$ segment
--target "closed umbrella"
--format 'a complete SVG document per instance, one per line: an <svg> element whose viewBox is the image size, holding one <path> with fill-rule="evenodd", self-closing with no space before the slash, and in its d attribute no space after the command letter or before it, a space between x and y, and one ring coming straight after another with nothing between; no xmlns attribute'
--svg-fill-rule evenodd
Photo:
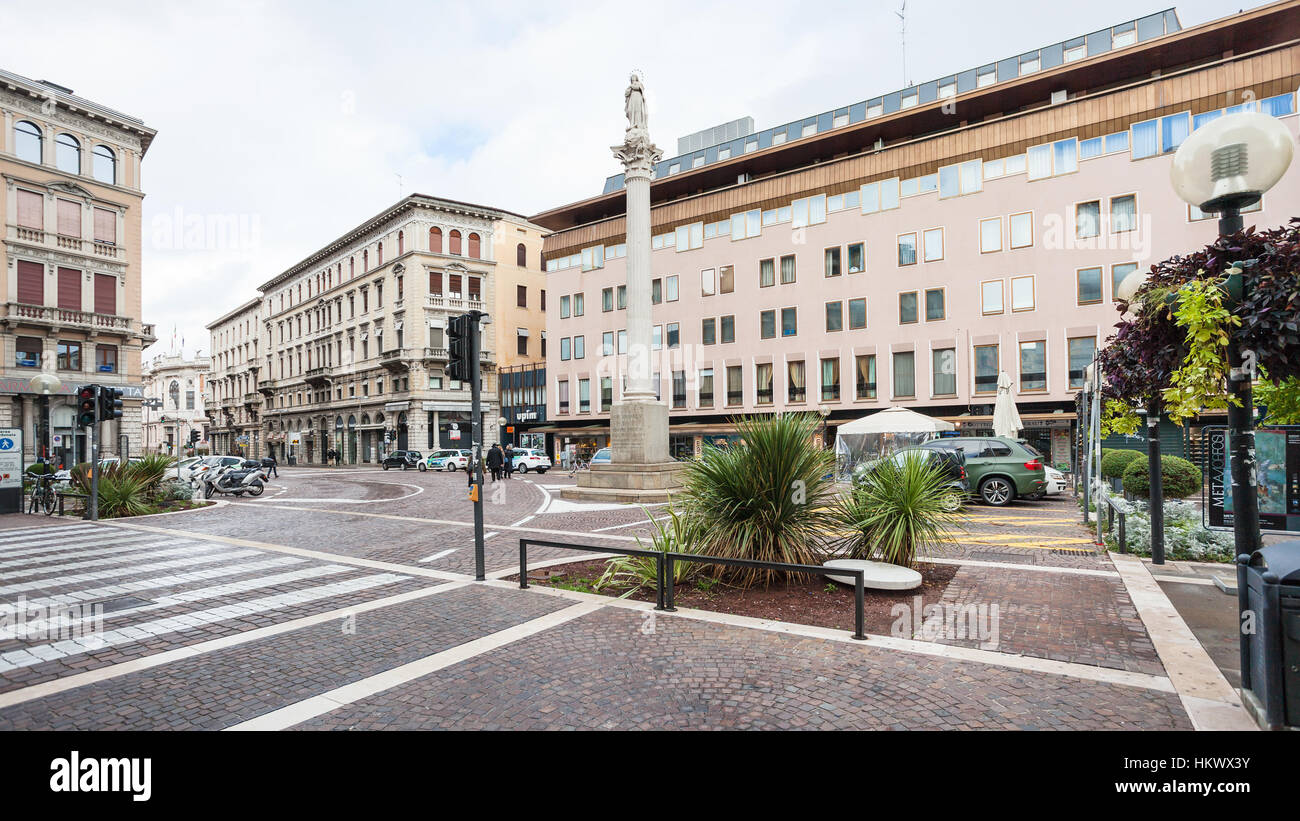
<svg viewBox="0 0 1300 821"><path fill-rule="evenodd" d="M993 419L993 427L995 435L1000 437L1015 438L1023 426L1014 401L1011 395L1012 380L1006 372L1002 370L998 379L998 386Z"/></svg>

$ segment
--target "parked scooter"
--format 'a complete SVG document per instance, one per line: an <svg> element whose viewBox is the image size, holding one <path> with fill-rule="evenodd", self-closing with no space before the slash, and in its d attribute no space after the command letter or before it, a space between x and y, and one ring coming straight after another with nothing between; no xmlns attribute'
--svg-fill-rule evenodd
<svg viewBox="0 0 1300 821"><path fill-rule="evenodd" d="M204 498L210 498L217 493L241 496L246 493L255 497L263 494L266 478L262 468L237 468L228 466L207 471L197 475L196 480L202 487Z"/></svg>

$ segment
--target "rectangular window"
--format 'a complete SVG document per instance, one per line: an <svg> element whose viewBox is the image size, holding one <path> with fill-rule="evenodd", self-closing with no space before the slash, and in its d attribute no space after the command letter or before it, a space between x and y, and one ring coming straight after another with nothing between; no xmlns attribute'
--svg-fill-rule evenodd
<svg viewBox="0 0 1300 821"><path fill-rule="evenodd" d="M916 291L899 293L899 324L910 324L918 322L918 295Z"/></svg>
<svg viewBox="0 0 1300 821"><path fill-rule="evenodd" d="M924 261L928 262L941 261L944 257L944 237L942 228L935 228L924 231L923 238Z"/></svg>
<svg viewBox="0 0 1300 821"><path fill-rule="evenodd" d="M602 332L602 356L609 356L614 354L614 332Z"/></svg>
<svg viewBox="0 0 1300 821"><path fill-rule="evenodd" d="M673 371L671 376L672 380L672 408L686 408L686 379L684 371Z"/></svg>
<svg viewBox="0 0 1300 821"><path fill-rule="evenodd" d="M40 367L43 354L43 339L38 337L17 337L15 341L15 363L16 367L33 368Z"/></svg>
<svg viewBox="0 0 1300 821"><path fill-rule="evenodd" d="M1010 238L1010 247L1014 249L1033 246L1033 229L1032 212L1017 213L1009 216Z"/></svg>
<svg viewBox="0 0 1300 821"><path fill-rule="evenodd" d="M1043 340L1033 342L1022 342L1019 347L1020 353L1020 391L1045 391L1047 387L1046 356L1046 344Z"/></svg>
<svg viewBox="0 0 1300 821"><path fill-rule="evenodd" d="M980 233L981 253L997 252L1002 250L1002 217L996 217L979 220Z"/></svg>
<svg viewBox="0 0 1300 821"><path fill-rule="evenodd" d="M106 315L117 315L117 296L118 280L116 276L111 274L98 274L94 275L94 309L95 313Z"/></svg>
<svg viewBox="0 0 1300 821"><path fill-rule="evenodd" d="M836 247L826 248L824 252L824 272L826 277L835 277L841 275L841 247Z"/></svg>
<svg viewBox="0 0 1300 821"><path fill-rule="evenodd" d="M952 396L956 394L956 361L955 349L951 348L932 349L932 391L934 396Z"/></svg>
<svg viewBox="0 0 1300 821"><path fill-rule="evenodd" d="M567 361L571 359L571 340L568 336L560 339L560 359L563 361Z"/></svg>
<svg viewBox="0 0 1300 821"><path fill-rule="evenodd" d="M1086 369L1092 362L1095 354L1096 346L1095 337L1068 339L1068 369L1069 389L1079 389L1083 388L1086 375Z"/></svg>
<svg viewBox="0 0 1300 821"><path fill-rule="evenodd" d="M116 245L116 213L112 210L96 207L94 211L94 241L101 244Z"/></svg>
<svg viewBox="0 0 1300 821"><path fill-rule="evenodd" d="M674 349L680 347L680 328L679 323L669 323L666 325L667 345L669 349Z"/></svg>
<svg viewBox="0 0 1300 821"><path fill-rule="evenodd" d="M1116 301L1116 295L1118 292L1120 284L1125 278L1136 271L1138 263L1123 263L1112 266L1112 301Z"/></svg>
<svg viewBox="0 0 1300 821"><path fill-rule="evenodd" d="M836 358L823 358L821 362L821 401L826 402L840 401L840 360Z"/></svg>
<svg viewBox="0 0 1300 821"><path fill-rule="evenodd" d="M797 313L796 308L791 307L781 309L781 333L782 337L789 337L797 335Z"/></svg>
<svg viewBox="0 0 1300 821"><path fill-rule="evenodd" d="M82 311L82 294L81 289L82 271L60 267L57 270L57 306L63 310Z"/></svg>
<svg viewBox="0 0 1300 821"><path fill-rule="evenodd" d="M728 265L722 266L718 269L718 292L724 294L734 292L734 270L733 266Z"/></svg>
<svg viewBox="0 0 1300 821"><path fill-rule="evenodd" d="M1134 124L1130 127L1131 159L1139 159L1154 156L1159 152L1159 120L1151 120Z"/></svg>
<svg viewBox="0 0 1300 821"><path fill-rule="evenodd" d="M1100 201L1091 201L1076 204L1075 225L1077 239L1084 239L1098 236L1100 232Z"/></svg>
<svg viewBox="0 0 1300 821"><path fill-rule="evenodd" d="M999 351L997 345L983 345L974 347L974 392L978 394L987 394L996 393L999 373Z"/></svg>
<svg viewBox="0 0 1300 821"><path fill-rule="evenodd" d="M527 307L527 286L523 285L517 285L517 292L516 301L517 307Z"/></svg>
<svg viewBox="0 0 1300 821"><path fill-rule="evenodd" d="M573 316L583 316L585 311L585 302L583 293L574 294L573 311ZM469 297L472 299L478 299L479 295L474 287L474 283L478 282L477 277L470 280L471 285Z"/></svg>
<svg viewBox="0 0 1300 821"><path fill-rule="evenodd" d="M867 325L866 302L866 298L849 299L849 326L851 330L865 329Z"/></svg>
<svg viewBox="0 0 1300 821"><path fill-rule="evenodd" d="M1011 277L1011 308L1013 312L1033 310L1035 306L1034 276Z"/></svg>
<svg viewBox="0 0 1300 821"><path fill-rule="evenodd" d="M652 300L652 304L660 304L663 300L663 289L662 278L656 278L652 280L651 296Z"/></svg>
<svg viewBox="0 0 1300 821"><path fill-rule="evenodd" d="M611 312L614 308L614 295L613 288L604 288L602 291L602 310L605 312Z"/></svg>
<svg viewBox="0 0 1300 821"><path fill-rule="evenodd" d="M825 302L826 318L826 332L841 331L843 327L843 304L841 301Z"/></svg>
<svg viewBox="0 0 1300 821"><path fill-rule="evenodd" d="M945 292L942 288L925 290L925 299L926 321L940 321L946 319Z"/></svg>
<svg viewBox="0 0 1300 821"><path fill-rule="evenodd" d="M44 231L44 204L42 195L36 192L21 189L17 189L17 226L40 231Z"/></svg>
<svg viewBox="0 0 1300 821"><path fill-rule="evenodd" d="M616 303L617 309L622 310L627 308L627 285L618 285L616 291Z"/></svg>
<svg viewBox="0 0 1300 821"><path fill-rule="evenodd" d="M787 361L787 401L793 403L805 402L806 398L805 365L803 360Z"/></svg>
<svg viewBox="0 0 1300 821"><path fill-rule="evenodd" d="M626 354L628 350L628 339L626 330L619 330L617 333L617 354Z"/></svg>
<svg viewBox="0 0 1300 821"><path fill-rule="evenodd" d="M679 300L679 278L676 274L666 278L665 283L665 301L671 302Z"/></svg>
<svg viewBox="0 0 1300 821"><path fill-rule="evenodd" d="M877 399L876 360L875 355L868 354L855 356L856 384L856 399Z"/></svg>
<svg viewBox="0 0 1300 821"><path fill-rule="evenodd" d="M796 282L796 264L794 255L787 255L780 258L781 274L781 284L790 284Z"/></svg>
<svg viewBox="0 0 1300 821"><path fill-rule="evenodd" d="M1110 198L1110 233L1121 233L1137 230L1136 195L1131 194Z"/></svg>
<svg viewBox="0 0 1300 821"><path fill-rule="evenodd" d="M897 239L898 255L898 266L904 266L916 264L917 258L916 254L917 248L917 238L915 233L899 234Z"/></svg>
<svg viewBox="0 0 1300 821"><path fill-rule="evenodd" d="M760 339L774 338L776 334L775 325L775 310L768 310L760 312Z"/></svg>
<svg viewBox="0 0 1300 821"><path fill-rule="evenodd" d="M601 409L609 409L613 403L612 377L602 377L600 382L601 400Z"/></svg>
<svg viewBox="0 0 1300 821"><path fill-rule="evenodd" d="M711 368L698 370L698 407L703 408L710 408L714 406L713 385L713 370Z"/></svg>
<svg viewBox="0 0 1300 821"><path fill-rule="evenodd" d="M578 381L579 395L579 405L578 412L583 413L590 412L590 379L581 379Z"/></svg>
<svg viewBox="0 0 1300 821"><path fill-rule="evenodd" d="M77 371L81 370L81 343L60 340L57 344L57 354L56 362L58 370L72 370Z"/></svg>
<svg viewBox="0 0 1300 821"><path fill-rule="evenodd" d="M734 315L727 315L720 318L720 331L721 343L726 344L735 342L734 331L735 324Z"/></svg>
<svg viewBox="0 0 1300 821"><path fill-rule="evenodd" d="M716 292L715 269L711 268L701 270L701 296L713 296Z"/></svg>
<svg viewBox="0 0 1300 821"><path fill-rule="evenodd" d="M737 406L743 404L743 372L741 366L727 366L726 370L727 388L727 393L726 404L729 406Z"/></svg>
<svg viewBox="0 0 1300 821"><path fill-rule="evenodd" d="M570 314L570 296L566 295L561 297L560 302L560 318L569 318Z"/></svg>
<svg viewBox="0 0 1300 821"><path fill-rule="evenodd" d="M893 398L911 398L915 396L915 362L914 351L895 352L892 357L893 385Z"/></svg>
<svg viewBox="0 0 1300 821"><path fill-rule="evenodd" d="M97 372L106 373L117 373L117 348L113 346L96 345L96 368Z"/></svg>
<svg viewBox="0 0 1300 821"><path fill-rule="evenodd" d="M761 229L761 209L755 209L750 211L731 215L731 240L740 240L759 236Z"/></svg>
<svg viewBox="0 0 1300 821"><path fill-rule="evenodd" d="M826 219L826 195L818 195L813 197L794 200L791 207L791 228L798 228L810 225L824 223Z"/></svg>
<svg viewBox="0 0 1300 821"><path fill-rule="evenodd" d="M1078 269L1076 274L1077 280L1077 305L1095 304L1102 301L1102 269L1098 267Z"/></svg>
<svg viewBox="0 0 1300 821"><path fill-rule="evenodd" d="M775 284L775 259L766 259L759 262L760 269L760 287L767 287Z"/></svg>
<svg viewBox="0 0 1300 821"><path fill-rule="evenodd" d="M755 403L759 405L770 405L774 402L773 389L773 367L771 363L757 363L755 369Z"/></svg>
<svg viewBox="0 0 1300 821"><path fill-rule="evenodd" d="M62 199L56 199L57 231L59 235L72 238L78 238L82 237L81 212L81 205L74 201Z"/></svg>
<svg viewBox="0 0 1300 821"><path fill-rule="evenodd" d="M707 318L702 320L702 333L701 337L703 345L713 345L716 341L716 320L713 318Z"/></svg>
<svg viewBox="0 0 1300 821"><path fill-rule="evenodd" d="M852 274L865 271L865 249L863 243L855 243L849 245L847 251L848 261L848 273Z"/></svg>
<svg viewBox="0 0 1300 821"><path fill-rule="evenodd" d="M652 329L652 350L661 350L663 345L663 325L655 325Z"/></svg>

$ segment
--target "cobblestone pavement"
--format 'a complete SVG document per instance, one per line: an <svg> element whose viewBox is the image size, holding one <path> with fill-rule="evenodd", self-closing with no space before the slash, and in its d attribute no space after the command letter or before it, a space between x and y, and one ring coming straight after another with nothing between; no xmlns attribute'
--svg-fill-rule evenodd
<svg viewBox="0 0 1300 821"><path fill-rule="evenodd" d="M973 727L1184 728L1188 722L1109 559L1095 553L1069 497L997 510L974 505L965 512L966 534L938 552L961 567L943 595L947 604L997 603L1002 611L998 652L1107 668L1109 675L1021 671L992 653L959 660L672 616L659 616L654 634L642 633L644 614L610 606L557 626L545 620L567 604L553 595L470 584L474 567L472 507L466 498L465 475L356 469L286 469L262 498L110 525L30 517L0 522L0 627L0 724L0 729L216 729L296 706L342 686L482 645L481 649L304 723L305 727L735 727ZM487 571L499 577L517 570L520 537L628 548L663 508L568 503L559 494L574 479L547 473L487 485L484 505ZM592 554L534 546L529 563L589 559ZM48 613L71 605L101 605L99 612ZM21 634L10 627L23 608ZM352 634L342 629L359 608ZM1136 685L1121 676L1145 673Z"/></svg>
<svg viewBox="0 0 1300 821"><path fill-rule="evenodd" d="M645 634L642 614L607 608L546 632L303 723L302 729L1004 729L1190 729L1176 695L1007 670L670 617L657 618L653 634Z"/></svg>

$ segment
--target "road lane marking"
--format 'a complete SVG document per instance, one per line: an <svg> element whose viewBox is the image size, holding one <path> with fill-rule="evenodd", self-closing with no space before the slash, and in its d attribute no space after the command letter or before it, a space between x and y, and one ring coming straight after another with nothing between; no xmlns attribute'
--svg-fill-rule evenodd
<svg viewBox="0 0 1300 821"><path fill-rule="evenodd" d="M447 549L418 560L418 562L423 563L431 562L456 552L456 547L451 549Z"/></svg>

